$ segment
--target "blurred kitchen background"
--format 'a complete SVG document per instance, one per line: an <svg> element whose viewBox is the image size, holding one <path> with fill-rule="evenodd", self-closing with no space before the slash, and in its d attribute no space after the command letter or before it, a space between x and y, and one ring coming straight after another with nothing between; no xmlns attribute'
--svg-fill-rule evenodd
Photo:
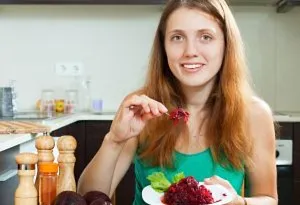
<svg viewBox="0 0 300 205"><path fill-rule="evenodd" d="M0 5L0 37L0 86L8 86L13 79L17 96L18 110L29 110L34 109L43 89L53 89L55 98L64 98L66 89L78 89L80 101L85 97L88 89L90 99L103 99L103 110L116 110L124 96L142 85L155 31L163 4L150 5L57 5L50 5ZM249 67L257 93L270 104L274 111L286 111L295 112L300 111L300 79L299 59L300 41L300 7L295 7L287 11L277 12L276 6L263 4L273 0L269 0L254 4L249 0L244 1L238 0L239 5L231 5L244 39Z"/></svg>
<svg viewBox="0 0 300 205"><path fill-rule="evenodd" d="M36 152L35 138L43 134L44 125L51 131L50 135L57 138L63 135L73 135L79 143L76 152L75 177L77 181L83 170L96 153L110 127L116 110L124 97L142 85L145 77L150 52L156 28L165 0L0 0L0 196L2 205L11 205L18 182L17 172L14 157L19 152ZM274 119L281 127L276 139L276 157L279 205L300 205L300 66L300 0L230 0L230 4L244 40L248 64L256 92L274 109ZM129 205L133 200L135 184L134 167L132 164L115 192L116 204ZM40 117L38 110L56 109L56 112L46 112ZM29 119L30 123L21 121Z"/></svg>

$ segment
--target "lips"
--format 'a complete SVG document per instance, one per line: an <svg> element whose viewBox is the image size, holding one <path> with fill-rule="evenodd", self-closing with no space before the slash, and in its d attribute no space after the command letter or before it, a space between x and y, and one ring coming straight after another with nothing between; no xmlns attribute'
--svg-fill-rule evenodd
<svg viewBox="0 0 300 205"><path fill-rule="evenodd" d="M205 64L196 63L198 64L182 64L183 67L189 69L193 69L200 68Z"/></svg>
<svg viewBox="0 0 300 205"><path fill-rule="evenodd" d="M199 71L202 70L202 69L205 64L201 63L182 63L181 66L185 71L186 72L190 73L194 73Z"/></svg>

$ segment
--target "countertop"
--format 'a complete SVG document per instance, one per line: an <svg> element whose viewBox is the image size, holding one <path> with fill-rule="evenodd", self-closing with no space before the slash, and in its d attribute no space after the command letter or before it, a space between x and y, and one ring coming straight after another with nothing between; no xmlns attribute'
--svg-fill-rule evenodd
<svg viewBox="0 0 300 205"><path fill-rule="evenodd" d="M73 114L55 118L42 120L34 120L33 122L39 123L50 127L50 131L53 131L65 126L73 123L78 121L99 120L113 120L114 116L114 114L113 113L107 114L103 114L81 113L76 113L78 114ZM43 134L41 133L39 134L6 134L0 135L0 152L10 148L16 146L34 139L35 138Z"/></svg>
<svg viewBox="0 0 300 205"><path fill-rule="evenodd" d="M53 131L65 126L73 123L77 121L100 120L113 120L114 118L114 113L112 112L113 113L101 114L85 113L81 113L73 114L56 118L43 120L35 120L35 122L40 123L44 125L49 126L51 131ZM0 152L10 148L32 140L38 136L42 135L42 133L38 134L18 134L0 135ZM290 114L288 115L274 115L274 121L281 122L300 122L300 113L299 115L295 114L295 115Z"/></svg>

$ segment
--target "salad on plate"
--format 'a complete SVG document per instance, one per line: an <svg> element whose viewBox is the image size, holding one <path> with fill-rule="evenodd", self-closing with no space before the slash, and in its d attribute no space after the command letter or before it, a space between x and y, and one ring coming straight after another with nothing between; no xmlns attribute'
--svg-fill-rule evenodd
<svg viewBox="0 0 300 205"><path fill-rule="evenodd" d="M220 185L206 185L202 182L198 182L195 178L191 176L185 177L183 173L179 173L174 176L171 182L166 178L163 172L155 172L147 177L151 184L143 189L142 194L143 200L147 203L151 205L209 205L207 204L216 205L222 205L230 202L233 198L232 194L224 187Z"/></svg>

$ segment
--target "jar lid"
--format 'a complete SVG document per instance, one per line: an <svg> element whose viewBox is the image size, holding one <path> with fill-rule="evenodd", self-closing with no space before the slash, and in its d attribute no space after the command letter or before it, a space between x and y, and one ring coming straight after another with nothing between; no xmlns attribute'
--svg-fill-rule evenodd
<svg viewBox="0 0 300 205"><path fill-rule="evenodd" d="M49 172L54 173L58 172L58 165L57 163L49 162L42 162L40 163L39 164L39 172Z"/></svg>

